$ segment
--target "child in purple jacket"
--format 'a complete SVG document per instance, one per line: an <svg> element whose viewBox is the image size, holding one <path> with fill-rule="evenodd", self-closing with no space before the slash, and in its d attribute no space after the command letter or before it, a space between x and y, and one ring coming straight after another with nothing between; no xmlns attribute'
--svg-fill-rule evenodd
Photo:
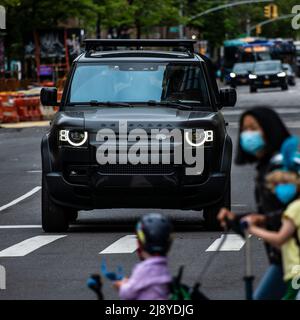
<svg viewBox="0 0 300 320"><path fill-rule="evenodd" d="M169 297L170 291L169 287L172 279L168 269L167 257L166 256L169 250L172 241L171 236L172 226L166 217L160 214L152 213L144 216L137 224L136 230L138 245L138 255L141 261L141 262L136 265L130 277L114 283L115 288L119 289L119 295L122 300L167 300Z"/></svg>

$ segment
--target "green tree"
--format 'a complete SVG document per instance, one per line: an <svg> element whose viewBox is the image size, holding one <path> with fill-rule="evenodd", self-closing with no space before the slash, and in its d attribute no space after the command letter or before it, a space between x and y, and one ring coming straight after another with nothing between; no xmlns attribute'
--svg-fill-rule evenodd
<svg viewBox="0 0 300 320"><path fill-rule="evenodd" d="M178 23L179 19L179 11L178 2L173 0L117 0L105 0L101 1L97 0L95 2L98 6L98 12L100 16L101 24L106 28L116 28L118 31L118 36L123 29L134 28L136 29L137 38L139 38L143 35L148 35L155 26L169 26Z"/></svg>

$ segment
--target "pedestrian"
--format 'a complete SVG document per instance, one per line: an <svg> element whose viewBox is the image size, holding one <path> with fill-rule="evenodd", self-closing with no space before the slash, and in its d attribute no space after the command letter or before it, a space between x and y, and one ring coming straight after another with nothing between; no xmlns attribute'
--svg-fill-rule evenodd
<svg viewBox="0 0 300 320"><path fill-rule="evenodd" d="M271 160L279 152L285 140L290 137L290 133L276 112L270 108L262 107L256 107L243 113L240 119L237 146L237 151L235 161L236 165L256 164L255 191L255 200L258 214L251 214L251 217L256 224L265 225L269 230L278 231L281 225L281 214L285 207L265 185L265 179L267 174L273 170ZM283 295L286 288L283 280L283 273L281 255L279 250L266 243L266 249L270 265L259 284L254 294L254 299L259 300L279 300ZM238 216L228 210L222 209L218 217L224 227L226 224L225 218L232 220L239 220L242 216Z"/></svg>
<svg viewBox="0 0 300 320"><path fill-rule="evenodd" d="M295 300L299 292L298 283L295 283L294 279L299 279L300 275L300 200L299 196L300 188L300 177L298 172L294 172L282 170L277 170L268 175L266 181L267 179L268 186L281 202L287 203L296 198L287 208L284 212L282 218L282 227L276 232L267 230L260 226L256 225L255 221L248 216L242 219L248 223L248 230L251 234L261 238L273 246L280 247L282 252L284 271L284 279L287 288L282 300Z"/></svg>
<svg viewBox="0 0 300 320"><path fill-rule="evenodd" d="M114 283L114 287L118 289L120 298L124 300L167 300L170 295L170 285L172 282L172 277L168 269L168 264L167 255L171 245L171 236L172 226L168 219L163 215L156 213L144 215L138 223L136 228L136 232L138 244L138 256L141 261L134 268L130 277Z"/></svg>

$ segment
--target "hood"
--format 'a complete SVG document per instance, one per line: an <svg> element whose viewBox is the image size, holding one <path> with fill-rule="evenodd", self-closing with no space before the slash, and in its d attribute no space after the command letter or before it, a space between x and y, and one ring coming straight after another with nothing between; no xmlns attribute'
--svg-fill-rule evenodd
<svg viewBox="0 0 300 320"><path fill-rule="evenodd" d="M191 119L200 118L202 119L207 118L209 119L214 116L214 111L198 111L180 110L167 107L143 107L121 108L116 108L110 107L108 108L99 108L92 110L85 111L84 114L85 129L92 131L98 131L104 124L113 126L120 121L126 121L136 127L143 124L156 125L161 124L161 127L167 127L169 123L178 124L183 123Z"/></svg>
<svg viewBox="0 0 300 320"><path fill-rule="evenodd" d="M255 72L255 74L259 76L272 75L276 75L282 71L278 71L274 70L272 71L267 71L259 72Z"/></svg>

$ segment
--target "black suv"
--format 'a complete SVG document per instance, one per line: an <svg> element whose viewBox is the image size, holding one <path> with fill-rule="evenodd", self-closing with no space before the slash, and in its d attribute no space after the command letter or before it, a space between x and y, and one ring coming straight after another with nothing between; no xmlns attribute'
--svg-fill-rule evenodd
<svg viewBox="0 0 300 320"><path fill-rule="evenodd" d="M194 41L186 40L98 40L85 40L86 50L74 62L63 92L59 110L52 122L50 129L43 138L41 146L42 158L42 227L47 232L67 231L70 222L75 221L79 210L90 210L102 208L158 208L204 210L204 217L208 228L217 228L216 214L222 206L230 208L230 186L232 151L232 142L226 130L226 125L220 109L226 106L234 106L236 102L236 91L232 89L223 89L219 91L210 60L194 52ZM41 101L44 106L57 106L57 88L43 88L41 92Z"/></svg>

